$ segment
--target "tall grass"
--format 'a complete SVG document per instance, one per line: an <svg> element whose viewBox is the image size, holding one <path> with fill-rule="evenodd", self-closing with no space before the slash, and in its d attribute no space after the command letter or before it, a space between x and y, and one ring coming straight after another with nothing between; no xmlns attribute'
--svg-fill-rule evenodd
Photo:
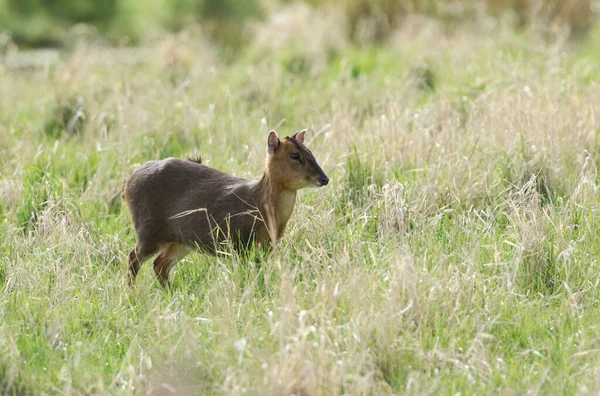
<svg viewBox="0 0 600 396"><path fill-rule="evenodd" d="M477 20L447 29L444 22L408 15L380 46L361 46L342 34L344 27L329 22L346 18L336 9L295 6L278 11L290 24L269 18L255 28L247 49L225 63L207 37L192 29L128 50L83 45L44 68L2 68L0 72L0 388L3 393L200 394L299 394L598 393L598 379L598 229L598 137L597 34L579 42L565 40L565 30L517 29L511 21ZM148 265L142 268L134 290L126 284L126 256L135 242L127 210L118 199L124 180L146 160L201 153L205 164L245 177L259 178L263 170L266 135L271 128L288 135L307 126L307 143L332 181L325 189L302 191L285 237L268 258L192 254L175 268L172 290L161 289ZM265 45L265 37L281 37L281 52ZM300 59L304 66L291 68L289 59Z"/></svg>

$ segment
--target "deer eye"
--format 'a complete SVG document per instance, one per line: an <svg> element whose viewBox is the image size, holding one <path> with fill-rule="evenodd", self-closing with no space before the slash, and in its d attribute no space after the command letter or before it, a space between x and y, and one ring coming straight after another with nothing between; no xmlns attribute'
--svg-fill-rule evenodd
<svg viewBox="0 0 600 396"><path fill-rule="evenodd" d="M294 153L290 154L290 156L291 159L299 161L300 159L300 155L298 153Z"/></svg>

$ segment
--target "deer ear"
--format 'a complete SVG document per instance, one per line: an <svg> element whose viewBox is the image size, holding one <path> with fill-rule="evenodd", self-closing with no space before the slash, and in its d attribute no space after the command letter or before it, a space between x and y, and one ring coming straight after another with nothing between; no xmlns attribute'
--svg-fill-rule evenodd
<svg viewBox="0 0 600 396"><path fill-rule="evenodd" d="M304 143L304 137L307 130L308 129L304 129L296 133L293 137L294 138L302 143Z"/></svg>
<svg viewBox="0 0 600 396"><path fill-rule="evenodd" d="M280 143L277 132L273 130L269 133L268 140L268 150L269 154L274 154L276 149L278 148Z"/></svg>

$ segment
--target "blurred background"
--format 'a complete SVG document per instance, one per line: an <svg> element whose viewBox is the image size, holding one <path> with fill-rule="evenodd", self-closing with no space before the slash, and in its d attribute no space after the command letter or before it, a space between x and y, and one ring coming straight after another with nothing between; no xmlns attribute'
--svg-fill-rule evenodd
<svg viewBox="0 0 600 396"><path fill-rule="evenodd" d="M156 39L165 33L196 29L215 44L223 58L229 58L256 38L256 26L270 22L287 23L280 13L287 9L287 17L312 11L311 17L322 14L337 15L336 24L342 25L340 40L346 40L363 45L376 45L385 41L410 16L420 15L440 21L447 27L489 18L501 19L521 29L540 28L559 25L567 28L570 37L586 34L595 23L600 7L600 2L592 0L307 0L303 3L286 0L39 0L0 0L0 45L4 52L19 49L47 47L69 49L79 42L84 41L113 46L137 46ZM312 26L301 26L302 30Z"/></svg>

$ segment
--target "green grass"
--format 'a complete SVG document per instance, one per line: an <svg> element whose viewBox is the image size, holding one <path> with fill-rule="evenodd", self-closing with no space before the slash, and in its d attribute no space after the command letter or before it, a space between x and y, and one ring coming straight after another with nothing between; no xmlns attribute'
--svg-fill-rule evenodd
<svg viewBox="0 0 600 396"><path fill-rule="evenodd" d="M597 95L599 72L592 55L600 46L596 28L589 37L564 43L547 32L516 31L509 25L463 25L448 33L433 21L420 20L400 29L384 44L365 48L346 42L336 43L335 52L320 32L337 28L325 11L313 11L314 27L301 21L310 50L296 42L283 52L253 44L232 63L222 62L208 43L195 39L194 33L165 37L156 44L128 52L87 46L67 55L49 70L0 68L0 392L11 394L67 393L138 394L146 393L287 394L563 394L599 392L600 217ZM162 290L146 263L133 290L126 283L127 254L136 242L128 214L118 197L124 182L136 167L151 159L202 154L204 163L241 176L259 178L263 170L268 130L276 128L284 137L307 126L307 143L332 181L325 189L302 191L284 239L267 258L251 251L246 257L191 254L174 269L172 290ZM296 36L266 22L256 28L292 39Z"/></svg>

